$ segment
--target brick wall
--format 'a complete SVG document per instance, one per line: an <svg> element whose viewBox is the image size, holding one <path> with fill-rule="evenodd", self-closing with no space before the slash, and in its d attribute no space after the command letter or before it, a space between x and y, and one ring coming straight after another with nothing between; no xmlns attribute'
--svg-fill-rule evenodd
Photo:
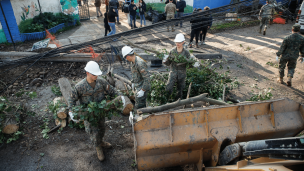
<svg viewBox="0 0 304 171"><path fill-rule="evenodd" d="M8 28L7 29L7 24L9 28L14 42L21 42L21 38L17 23L16 24L16 19L14 13L10 0L4 0L0 1L3 11L0 8L0 19L3 30L6 36L8 42L11 43L12 43L12 40L10 36ZM6 18L7 23L6 25L6 23L4 19L3 12Z"/></svg>

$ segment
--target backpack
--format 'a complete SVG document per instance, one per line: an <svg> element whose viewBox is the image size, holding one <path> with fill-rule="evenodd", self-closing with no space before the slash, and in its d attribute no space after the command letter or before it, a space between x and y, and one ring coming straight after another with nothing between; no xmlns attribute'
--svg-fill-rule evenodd
<svg viewBox="0 0 304 171"><path fill-rule="evenodd" d="M126 13L129 13L129 4L127 3L125 3L123 7L123 11Z"/></svg>

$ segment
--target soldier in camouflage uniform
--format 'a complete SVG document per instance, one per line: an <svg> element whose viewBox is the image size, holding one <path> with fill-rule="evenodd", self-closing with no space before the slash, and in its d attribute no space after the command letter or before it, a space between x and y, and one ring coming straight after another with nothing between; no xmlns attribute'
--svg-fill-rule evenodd
<svg viewBox="0 0 304 171"><path fill-rule="evenodd" d="M190 60L191 56L189 51L183 47L183 46L185 39L183 34L179 33L180 34L177 34L175 39L174 42L176 43L176 47L173 48L170 52L168 56L167 56L163 59L163 63L168 66L170 66L169 80L167 82L166 86L166 90L169 96L172 94L173 88L176 82L177 84L177 92L176 99L180 98L181 100L183 96L183 90L185 86L186 74L186 67L187 63L181 64L182 63L177 63L173 60L178 56L183 56L187 59L189 59L189 63L193 62ZM194 63L195 62L192 63L194 67L198 67L200 63L196 62Z"/></svg>
<svg viewBox="0 0 304 171"><path fill-rule="evenodd" d="M147 68L147 65L145 61L139 57L134 55L134 50L130 47L125 45L122 49L122 53L123 57L132 63L131 65L132 85L133 92L135 88L136 95L135 93L135 110L146 107L146 99L151 87L150 78L150 74Z"/></svg>
<svg viewBox="0 0 304 171"><path fill-rule="evenodd" d="M97 63L93 61L87 63L85 68L87 76L83 80L76 84L72 91L71 95L69 99L69 115L73 121L78 122L78 121L73 119L74 115L72 112L72 107L75 106L77 100L79 100L80 104L88 104L91 102L100 102L106 99L106 95L107 96L115 97L115 95L123 95L119 92L109 84L106 80L97 76L102 74ZM84 120L85 129L93 143L96 148L98 159L102 162L104 159L104 155L102 149L102 147L108 148L111 147L111 144L103 141L103 139L105 132L105 118L102 118L97 126L92 126L88 121Z"/></svg>
<svg viewBox="0 0 304 171"><path fill-rule="evenodd" d="M300 29L300 25L294 25L292 28L292 34L284 38L283 42L279 50L276 54L277 54L277 60L280 55L283 55L280 59L279 66L279 74L280 78L278 78L278 83L279 83L283 84L284 70L287 63L288 68L288 72L287 76L288 78L287 85L291 87L291 79L293 78L294 72L297 62L297 58L299 57L299 53L300 53L302 58L299 59L303 61L304 53L304 38L299 33Z"/></svg>
<svg viewBox="0 0 304 171"><path fill-rule="evenodd" d="M274 7L273 5L269 3L269 0L266 0L266 4L262 6L262 7L259 14L260 24L260 30L259 32L260 34L263 28L263 26L265 26L264 28L263 35L267 34L266 33L267 25L269 22L269 21L272 17L274 13L275 12Z"/></svg>
<svg viewBox="0 0 304 171"><path fill-rule="evenodd" d="M166 16L167 14L166 20L170 20L175 18L174 17L176 10L176 5L172 3L174 1L170 0L169 3L165 6L165 10ZM174 24L172 21L171 25L172 23L171 28L172 26L172 32L174 32ZM169 25L167 25L167 30L169 33Z"/></svg>

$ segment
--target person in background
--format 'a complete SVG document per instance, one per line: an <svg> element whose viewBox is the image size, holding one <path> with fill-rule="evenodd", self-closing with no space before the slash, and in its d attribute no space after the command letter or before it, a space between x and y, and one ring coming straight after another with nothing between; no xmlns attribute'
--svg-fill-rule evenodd
<svg viewBox="0 0 304 171"><path fill-rule="evenodd" d="M202 18L202 21L201 19L202 25L200 35L200 43L199 41L198 45L204 44L205 46L205 39L208 29L210 29L212 25L212 20L213 20L211 15L210 13L208 18L207 16ZM204 6L204 12L205 11L209 10L210 9L207 5L205 8ZM199 10L198 12L202 12L203 10Z"/></svg>
<svg viewBox="0 0 304 171"><path fill-rule="evenodd" d="M107 14L109 11L109 0L105 0L106 10Z"/></svg>
<svg viewBox="0 0 304 171"><path fill-rule="evenodd" d="M131 0L127 0L123 3L122 12L124 12L127 18L129 26L131 27L130 17L129 10L129 5L131 4Z"/></svg>
<svg viewBox="0 0 304 171"><path fill-rule="evenodd" d="M119 14L118 10L119 4L118 0L110 0L109 4L110 8L112 7L115 11L117 15L117 24L121 24L119 21Z"/></svg>
<svg viewBox="0 0 304 171"><path fill-rule="evenodd" d="M108 36L112 35L116 33L115 22L116 21L115 18L116 17L118 16L114 9L111 7L110 8L108 14L108 23L111 28L112 31L106 36Z"/></svg>
<svg viewBox="0 0 304 171"><path fill-rule="evenodd" d="M111 32L111 29L108 23L108 13L106 13L108 12L104 13L104 21L105 35L103 36L107 36L108 31Z"/></svg>
<svg viewBox="0 0 304 171"><path fill-rule="evenodd" d="M191 35L190 39L189 48L192 48L193 47L192 43L193 45L194 35L196 39L196 48L198 48L198 38L200 33L202 29L202 27L200 23L201 23L201 19L203 18L199 17L196 17L198 18L191 19L190 22L191 24L192 22L191 27ZM193 14L198 12L203 10L199 8L197 10L196 8L193 12Z"/></svg>
<svg viewBox="0 0 304 171"><path fill-rule="evenodd" d="M272 17L273 17L274 11L275 13L274 6L271 4L269 4L270 0L266 0L266 4L262 6L259 14L260 24L260 29L259 33L262 33L262 30L264 26L263 35L267 34L266 33L267 27L267 25Z"/></svg>
<svg viewBox="0 0 304 171"><path fill-rule="evenodd" d="M146 3L142 0L140 0L139 3L139 7L140 21L140 25L141 23L140 27L142 27L142 21L144 21L144 26L146 26L145 14L146 10Z"/></svg>
<svg viewBox="0 0 304 171"><path fill-rule="evenodd" d="M170 0L166 0L165 4L168 4ZM172 3L176 5L176 0L172 0L174 1Z"/></svg>
<svg viewBox="0 0 304 171"><path fill-rule="evenodd" d="M102 12L100 11L101 1L102 0L95 0L95 3L94 4L96 8L97 17L102 17ZM99 16L99 14L100 14L100 15Z"/></svg>
<svg viewBox="0 0 304 171"><path fill-rule="evenodd" d="M176 10L176 5L172 3L173 1L174 0L169 0L169 2L165 7L165 12L167 15L166 20L170 20L175 18L174 17ZM172 32L176 31L174 29L174 24L172 24ZM169 33L169 25L167 25L167 30Z"/></svg>
<svg viewBox="0 0 304 171"><path fill-rule="evenodd" d="M131 0L131 4L129 5L130 19L131 29L136 28L137 28L136 25L136 13L137 7L134 3L134 0Z"/></svg>
<svg viewBox="0 0 304 171"><path fill-rule="evenodd" d="M177 14L177 18L183 17L184 9L185 7L186 9L186 2L183 0L177 0L176 7ZM182 27L182 19L180 22L180 27ZM178 25L178 21L176 25L177 27Z"/></svg>

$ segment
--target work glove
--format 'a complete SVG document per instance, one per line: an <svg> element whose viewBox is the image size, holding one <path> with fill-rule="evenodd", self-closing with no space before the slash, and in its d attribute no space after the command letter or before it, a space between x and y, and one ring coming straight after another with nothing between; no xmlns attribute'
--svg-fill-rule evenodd
<svg viewBox="0 0 304 171"><path fill-rule="evenodd" d="M129 121L132 126L133 123L133 114L134 113L130 112Z"/></svg>
<svg viewBox="0 0 304 171"><path fill-rule="evenodd" d="M302 63L304 62L304 57L300 57L302 58L299 58L298 62L299 60L301 64Z"/></svg>
<svg viewBox="0 0 304 171"><path fill-rule="evenodd" d="M279 57L277 55L276 57L276 61L279 61Z"/></svg>
<svg viewBox="0 0 304 171"><path fill-rule="evenodd" d="M73 121L77 123L80 121L75 119L74 118L74 114L70 111L69 110L69 115L72 121Z"/></svg>
<svg viewBox="0 0 304 171"><path fill-rule="evenodd" d="M169 56L170 55L164 55L163 62L166 62Z"/></svg>
<svg viewBox="0 0 304 171"><path fill-rule="evenodd" d="M124 107L126 103L124 96L121 96L122 101L123 105Z"/></svg>
<svg viewBox="0 0 304 171"><path fill-rule="evenodd" d="M137 97L139 98L145 95L143 94L145 93L142 89L137 93Z"/></svg>
<svg viewBox="0 0 304 171"><path fill-rule="evenodd" d="M132 83L132 91L136 91L134 89L134 83Z"/></svg>
<svg viewBox="0 0 304 171"><path fill-rule="evenodd" d="M193 67L197 67L196 68L200 66L199 62L195 62L193 65Z"/></svg>

